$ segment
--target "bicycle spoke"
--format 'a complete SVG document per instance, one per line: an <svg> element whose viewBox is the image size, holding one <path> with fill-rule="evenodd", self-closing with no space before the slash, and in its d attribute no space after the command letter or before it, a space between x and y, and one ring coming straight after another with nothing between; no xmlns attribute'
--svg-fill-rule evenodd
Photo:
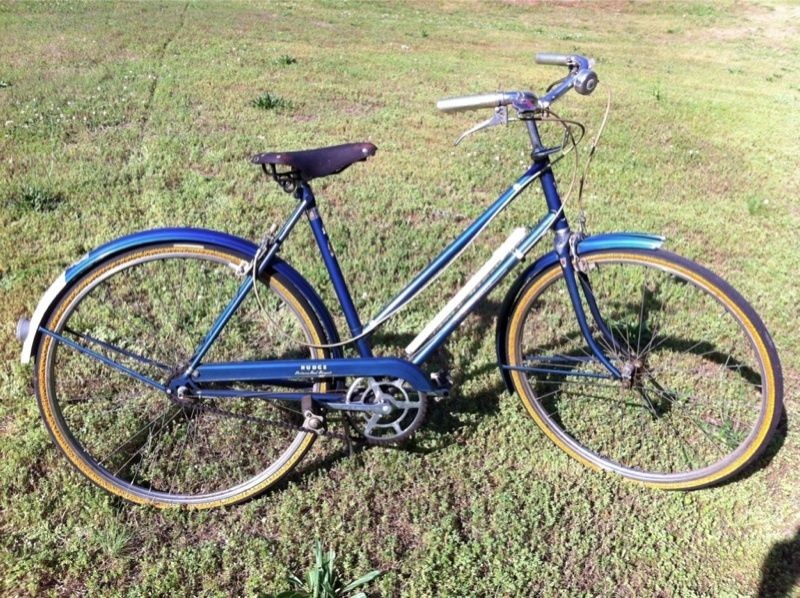
<svg viewBox="0 0 800 598"><path fill-rule="evenodd" d="M621 400L619 398L615 398L593 394L585 392L581 392L561 390L561 395L574 396L583 399L592 399L603 402L620 406L633 407L640 409L646 409L641 403Z"/></svg>
<svg viewBox="0 0 800 598"><path fill-rule="evenodd" d="M553 429L560 429L578 449L596 462L620 464L629 470L666 476L713 467L746 440L747 432L757 425L764 385L760 368L749 366L754 350L738 322L706 290L660 267L650 268L622 260L600 264L585 271L584 297L593 296L599 314L586 307L594 339L618 369L628 368L630 379L618 381L596 379L593 375L603 369L591 355L575 318L574 311L560 279L541 287L527 305L527 314L518 331L521 354L527 356L519 362L536 408Z"/></svg>
<svg viewBox="0 0 800 598"><path fill-rule="evenodd" d="M170 422L176 418L180 411L179 409L175 409L170 417L164 419L164 415L160 415L146 425L133 435L116 449L97 463L102 466L107 460L135 438L149 428L152 428L152 424L159 419L163 420L155 433L151 429L148 434L146 442L135 451L133 455L118 468L112 475L118 475L123 468L128 464L146 448L149 447L153 437L159 434ZM168 407L164 412L165 414L171 409Z"/></svg>
<svg viewBox="0 0 800 598"><path fill-rule="evenodd" d="M189 497L247 493L242 488L264 488L263 480L278 480L310 445L299 404L231 396L220 402L188 396L180 399L143 387L141 383L80 352L58 350L59 343L52 342L47 398L56 416L71 434L65 441L85 461L86 467L111 482L126 497L133 493L144 501L189 502ZM230 264L240 262L242 258L226 256L218 247L208 251L197 244L177 247L166 246L109 258L116 265L103 269L67 307L61 320L52 326L76 342L122 364L132 363L163 383L190 356L241 284ZM292 339L302 338L307 342L323 342L314 313L302 312L302 296L289 281L272 272L259 283L264 304L272 311L267 321L250 296L242 303L212 346L208 360L221 362L276 359L307 356L324 357L324 352L295 343ZM324 389L323 382L310 386L313 393ZM265 393L278 390L264 386Z"/></svg>
<svg viewBox="0 0 800 598"><path fill-rule="evenodd" d="M186 409L182 409L183 414L186 425L186 429L181 447L178 453L178 457L172 461L174 461L174 466L170 477L172 481L167 491L169 494L173 494L175 479L177 476L178 469L183 463L183 459L188 441L190 437L192 424L188 417Z"/></svg>

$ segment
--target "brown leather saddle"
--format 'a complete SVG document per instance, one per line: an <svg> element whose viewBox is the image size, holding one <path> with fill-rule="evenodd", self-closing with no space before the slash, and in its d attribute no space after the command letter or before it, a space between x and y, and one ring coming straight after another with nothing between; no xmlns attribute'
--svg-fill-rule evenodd
<svg viewBox="0 0 800 598"><path fill-rule="evenodd" d="M262 153L252 157L251 163L260 164L267 173L267 165L271 167L269 174L279 182L286 179L307 181L341 172L355 162L362 161L375 154L377 147L370 142L345 144L315 149L287 152ZM289 167L287 171L279 172L277 166Z"/></svg>

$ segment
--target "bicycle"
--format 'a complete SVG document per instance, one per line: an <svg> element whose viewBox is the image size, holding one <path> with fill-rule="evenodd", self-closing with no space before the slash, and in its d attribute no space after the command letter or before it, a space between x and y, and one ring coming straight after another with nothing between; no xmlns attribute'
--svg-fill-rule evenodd
<svg viewBox="0 0 800 598"><path fill-rule="evenodd" d="M341 412L360 438L376 444L400 443L422 426L430 397L447 394L450 383L445 371L428 375L421 367L476 306L552 230L554 248L523 270L507 294L497 319L497 363L507 388L520 396L528 413L549 439L584 465L667 490L700 488L728 480L753 462L769 443L782 410L782 373L774 345L757 312L728 284L703 266L662 249L663 236L639 233L609 233L591 236L570 228L551 165L576 148L575 124L553 115L552 104L570 90L590 95L599 83L591 61L580 55L538 54L538 63L568 67L568 73L540 96L525 90L441 99L437 107L446 112L494 108L494 116L464 134L508 121L509 106L525 126L533 148L528 169L365 325L360 320L322 220L310 182L340 171L375 154L375 145L360 143L294 152L260 154L251 159L298 202L287 218L258 244L217 231L186 228L153 229L119 238L95 249L64 271L43 296L32 316L17 325L25 364L35 355L34 384L42 417L54 442L77 469L95 484L130 501L155 505L205 508L239 502L259 494L286 476L327 429L329 412ZM404 357L374 357L369 340L378 327L421 293L534 179L540 182L548 211L531 227L518 227L406 348ZM312 285L278 255L300 218L306 216L351 335L342 341L331 314ZM538 124L551 119L565 126L562 144L543 146ZM344 346L352 346L358 357L345 357Z"/></svg>

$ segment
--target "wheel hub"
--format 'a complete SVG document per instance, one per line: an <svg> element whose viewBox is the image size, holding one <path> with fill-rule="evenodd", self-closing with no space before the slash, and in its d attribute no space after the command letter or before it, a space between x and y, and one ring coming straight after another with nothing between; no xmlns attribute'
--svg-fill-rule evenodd
<svg viewBox="0 0 800 598"><path fill-rule="evenodd" d="M193 407L199 402L199 398L194 395L194 386L185 374L186 364L180 364L173 369L166 385L166 395L171 402L182 407Z"/></svg>
<svg viewBox="0 0 800 598"><path fill-rule="evenodd" d="M179 406L186 407L193 407L199 402L198 398L192 395L190 389L185 386L179 386L176 392L171 394L170 399Z"/></svg>
<svg viewBox="0 0 800 598"><path fill-rule="evenodd" d="M630 357L624 364L620 371L622 375L622 381L626 388L631 389L638 385L640 382L645 369L644 362L641 357Z"/></svg>

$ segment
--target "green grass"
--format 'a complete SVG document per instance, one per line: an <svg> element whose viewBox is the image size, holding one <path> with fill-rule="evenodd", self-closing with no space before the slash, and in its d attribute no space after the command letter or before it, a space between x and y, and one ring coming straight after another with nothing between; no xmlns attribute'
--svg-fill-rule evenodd
<svg viewBox="0 0 800 598"><path fill-rule="evenodd" d="M4 206L10 214L17 213L21 215L25 215L30 212L49 212L55 210L64 199L63 195L59 192L52 192L37 186L29 185L20 190L19 192L11 194L6 200Z"/></svg>
<svg viewBox="0 0 800 598"><path fill-rule="evenodd" d="M291 102L279 96L265 92L260 95L251 102L251 106L265 110L286 109L290 109L292 106Z"/></svg>
<svg viewBox="0 0 800 598"><path fill-rule="evenodd" d="M800 569L800 446L793 428L800 378L798 258L800 120L795 5L694 2L445 4L372 2L267 3L2 3L0 7L0 227L0 321L6 322L0 392L0 591L5 594L263 594L288 589L287 575L307 569L311 538L335 549L345 579L382 569L370 589L383 595L754 594L763 581L771 592L792 583ZM371 316L524 167L527 140L517 127L480 133L453 149L456 136L485 114L439 115L433 103L443 96L518 88L542 89L560 72L532 63L534 51L579 52L596 58L601 85L589 99L572 94L559 104L559 114L597 125L610 87L615 105L585 195L590 230L644 230L667 234L669 248L699 260L728 279L761 313L783 358L790 434L779 437L755 472L723 487L686 494L650 491L584 469L539 434L517 398L504 393L494 362L493 317L506 286L456 333L436 361L449 363L458 385L453 397L435 406L428 425L409 450L371 449L351 457L336 440L320 441L289 483L246 505L208 513L156 512L111 498L73 472L48 439L32 396L32 369L20 365L12 328L65 266L102 241L146 227L188 225L215 228L256 240L291 208L292 200L247 161L252 153L370 140L380 148L374 159L316 183L321 209L360 311ZM388 324L378 343L382 354L394 351L394 338L412 335L488 255L511 228L541 212L541 197L534 193L496 221L483 237L425 296ZM284 255L333 299L306 229L291 238ZM268 111L250 105L265 89L292 106Z"/></svg>

